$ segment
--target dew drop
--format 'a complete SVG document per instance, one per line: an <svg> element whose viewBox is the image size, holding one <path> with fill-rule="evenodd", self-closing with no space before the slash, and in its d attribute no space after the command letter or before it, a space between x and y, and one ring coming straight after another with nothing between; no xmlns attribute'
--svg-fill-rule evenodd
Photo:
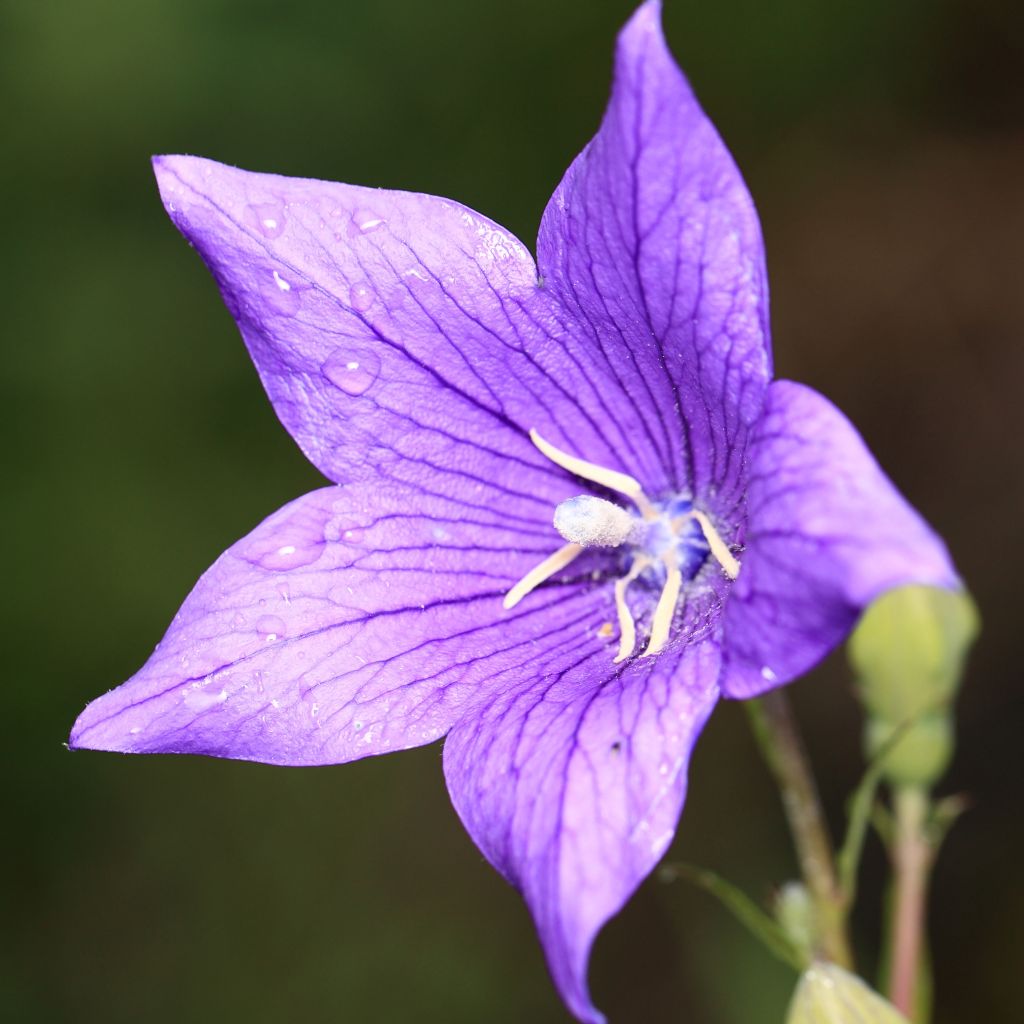
<svg viewBox="0 0 1024 1024"><path fill-rule="evenodd" d="M210 693L202 689L188 690L183 698L185 706L194 711L205 711L217 706L226 702L229 696L225 688L215 693Z"/></svg>
<svg viewBox="0 0 1024 1024"><path fill-rule="evenodd" d="M349 230L350 235L370 234L380 228L386 222L372 211L365 209L357 209L351 214Z"/></svg>
<svg viewBox="0 0 1024 1024"><path fill-rule="evenodd" d="M777 679L776 673L768 666L763 666L760 671L762 678L769 683L775 682Z"/></svg>
<svg viewBox="0 0 1024 1024"><path fill-rule="evenodd" d="M272 270L268 276L263 287L263 294L268 306L274 311L284 316L293 316L298 310L302 302L301 294L308 286L302 283L291 279L277 270Z"/></svg>
<svg viewBox="0 0 1024 1024"><path fill-rule="evenodd" d="M326 360L321 370L330 382L345 393L354 396L361 396L375 383L380 371L379 358L371 353L361 353L338 351Z"/></svg>
<svg viewBox="0 0 1024 1024"><path fill-rule="evenodd" d="M286 629L284 621L279 617L275 615L263 615L257 620L255 625L257 632L264 641L274 641L284 636Z"/></svg>
<svg viewBox="0 0 1024 1024"><path fill-rule="evenodd" d="M286 222L286 218L282 207L275 203L261 203L248 206L245 212L245 220L248 225L257 229L265 236L271 238L278 238L284 230Z"/></svg>
<svg viewBox="0 0 1024 1024"><path fill-rule="evenodd" d="M313 564L320 558L326 545L325 528L332 514L330 508L319 508L308 504L293 509L286 520L277 522L273 529L251 541L242 549L241 554L250 563L271 571L289 571ZM267 599L261 598L258 605L265 608Z"/></svg>
<svg viewBox="0 0 1024 1024"><path fill-rule="evenodd" d="M366 283L359 283L351 286L350 291L350 301L352 308L358 312L364 312L372 306L374 301L374 293Z"/></svg>

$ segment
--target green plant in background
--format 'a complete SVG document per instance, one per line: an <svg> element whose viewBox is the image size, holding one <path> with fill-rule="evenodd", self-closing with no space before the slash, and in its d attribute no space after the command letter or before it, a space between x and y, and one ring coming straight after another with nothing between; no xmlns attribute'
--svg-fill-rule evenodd
<svg viewBox="0 0 1024 1024"><path fill-rule="evenodd" d="M747 705L754 732L779 787L801 865L803 881L786 883L775 898L774 919L736 888L710 872L676 864L666 876L688 878L720 899L776 956L802 971L787 1024L893 1024L901 1020L929 1024L932 992L926 936L928 877L944 836L963 809L962 797L933 800L931 792L953 757L955 697L963 678L967 655L980 627L977 611L967 591L909 586L889 590L868 607L847 645L865 712L865 749L870 764L848 803L847 834L835 855L809 766L791 711L778 692ZM855 903L860 857L870 820L874 822L888 852L893 871L879 984L892 1000L888 1004L856 977L847 921ZM881 784L890 792L889 806L876 800Z"/></svg>

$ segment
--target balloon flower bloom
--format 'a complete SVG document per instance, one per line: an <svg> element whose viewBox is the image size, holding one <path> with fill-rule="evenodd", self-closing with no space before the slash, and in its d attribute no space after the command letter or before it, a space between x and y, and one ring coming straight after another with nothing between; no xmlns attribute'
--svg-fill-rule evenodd
<svg viewBox="0 0 1024 1024"><path fill-rule="evenodd" d="M587 961L595 938L666 851L681 816L693 743L720 697L749 698L803 674L845 636L863 608L886 589L909 583L958 585L943 544L884 476L852 425L821 394L772 376L765 255L756 211L738 170L666 47L656 0L638 8L618 39L611 101L596 135L569 168L543 213L536 256L500 226L454 201L428 195L247 172L191 156L159 156L153 162L165 209L214 275L279 419L330 484L292 501L227 550L197 583L149 660L132 679L89 704L73 727L70 747L138 753L190 753L287 765L331 765L444 739L444 769L452 801L469 834L495 868L521 892L532 912L555 984L580 1021L602 1021L587 991Z"/></svg>

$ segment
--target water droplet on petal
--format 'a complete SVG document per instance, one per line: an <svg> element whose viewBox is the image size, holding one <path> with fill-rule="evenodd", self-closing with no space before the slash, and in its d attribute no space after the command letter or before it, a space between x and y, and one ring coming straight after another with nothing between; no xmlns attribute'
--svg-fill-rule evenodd
<svg viewBox="0 0 1024 1024"><path fill-rule="evenodd" d="M255 625L257 632L264 641L273 641L282 637L285 633L286 629L284 621L279 617L275 615L263 615L257 620Z"/></svg>
<svg viewBox="0 0 1024 1024"><path fill-rule="evenodd" d="M345 393L354 396L362 396L373 384L379 375L380 363L379 358L371 353L357 353L338 351L326 360L322 367L322 371L329 381Z"/></svg>
<svg viewBox="0 0 1024 1024"><path fill-rule="evenodd" d="M286 273L274 269L269 275L263 287L263 294L269 307L274 311L282 315L291 316L297 312L301 304L301 293L309 286L289 278Z"/></svg>
<svg viewBox="0 0 1024 1024"><path fill-rule="evenodd" d="M282 207L274 202L248 205L245 212L245 220L248 225L255 228L267 237L276 238L282 234L286 223L286 218Z"/></svg>
<svg viewBox="0 0 1024 1024"><path fill-rule="evenodd" d="M242 556L253 564L272 571L286 571L301 568L317 561L322 554L326 543L325 528L332 514L331 510L307 505L295 507L286 521L278 521L273 529L250 541L242 551ZM263 608L267 603L265 598L261 598L258 603Z"/></svg>
<svg viewBox="0 0 1024 1024"><path fill-rule="evenodd" d="M352 308L358 312L364 312L370 308L374 301L374 293L366 283L359 283L351 286L350 293L350 301Z"/></svg>
<svg viewBox="0 0 1024 1024"><path fill-rule="evenodd" d="M350 235L368 234L380 228L386 222L375 213L366 209L357 209L351 215L349 231Z"/></svg>
<svg viewBox="0 0 1024 1024"><path fill-rule="evenodd" d="M184 705L191 710L199 712L208 710L227 701L228 695L226 689L222 689L218 692L209 692L201 688L187 691L183 699Z"/></svg>
<svg viewBox="0 0 1024 1024"><path fill-rule="evenodd" d="M776 673L768 666L763 666L760 671L762 678L769 683L775 682L777 679Z"/></svg>

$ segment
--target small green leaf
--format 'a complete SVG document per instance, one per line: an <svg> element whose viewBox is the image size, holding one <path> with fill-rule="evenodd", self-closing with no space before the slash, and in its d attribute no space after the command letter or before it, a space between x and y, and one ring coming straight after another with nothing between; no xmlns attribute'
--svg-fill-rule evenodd
<svg viewBox="0 0 1024 1024"><path fill-rule="evenodd" d="M905 1017L855 975L833 964L818 962L809 967L800 978L786 1017L786 1024L910 1024Z"/></svg>

